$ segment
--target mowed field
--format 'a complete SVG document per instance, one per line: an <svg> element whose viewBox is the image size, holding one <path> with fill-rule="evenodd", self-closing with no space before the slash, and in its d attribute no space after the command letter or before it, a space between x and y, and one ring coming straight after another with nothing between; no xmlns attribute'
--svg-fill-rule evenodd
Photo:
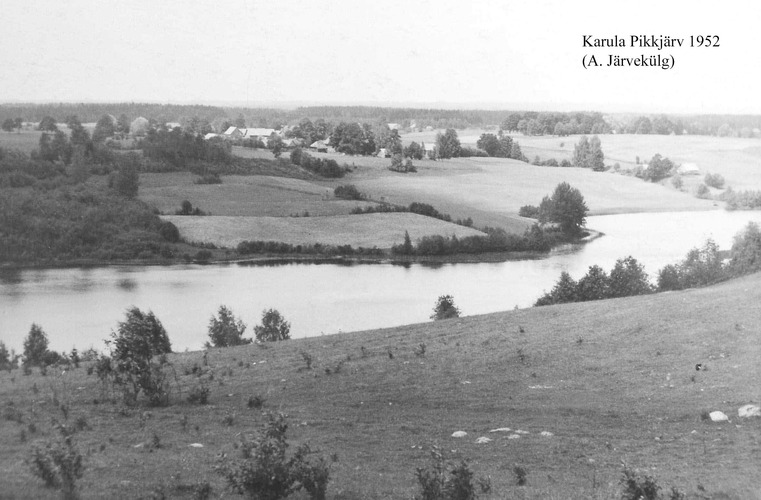
<svg viewBox="0 0 761 500"><path fill-rule="evenodd" d="M332 456L328 499L409 499L421 493L414 475L417 467L431 467L430 450L436 444L451 462L466 460L474 475L490 477L493 490L482 499L621 499L622 464L654 478L666 496L673 485L692 499L761 499L761 418L739 419L737 408L761 400L758 333L761 329L761 274L706 288L638 297L518 310L393 328L233 348L175 354L172 405L158 408L127 407L83 367L22 376L19 370L0 373L0 392L5 418L0 420L0 467L4 497L53 499L58 493L44 488L25 462L33 446L54 439L53 419L79 429L72 439L84 458L84 474L79 483L82 498L189 498L195 486L208 482L215 498L230 496L223 478L213 470L223 457L236 460L241 454L233 445L265 423L264 411L288 414L289 453L305 442L324 457ZM203 379L210 390L208 405L195 405L185 401L190 390ZM715 410L726 412L730 421L717 423L702 417ZM515 466L526 470L526 486L516 486ZM248 407L253 395L265 400L262 409ZM464 438L451 437L456 430L468 433ZM480 436L492 440L478 445Z"/></svg>
<svg viewBox="0 0 761 500"><path fill-rule="evenodd" d="M376 247L386 249L404 241L404 232L408 231L413 241L425 236L438 235L462 237L485 234L474 229L411 213L377 213L375 214L345 215L325 217L253 217L209 216L199 217L177 216L162 216L164 220L170 221L177 226L183 238L191 242L211 243L232 249L243 240L275 241L298 245L312 244L345 245L368 248Z"/></svg>
<svg viewBox="0 0 761 500"><path fill-rule="evenodd" d="M669 158L676 163L696 163L701 171L698 177L684 177L690 188L693 179L701 181L706 173L718 173L725 177L726 182L736 190L749 189L761 189L761 140L757 138L739 138L685 135L680 136L613 134L600 135L606 164L619 163L623 169L635 168L637 155L644 164L657 153ZM531 160L537 155L543 160L554 158L559 161L566 159L571 160L575 145L579 139L579 135L563 137L553 136L525 136L518 134L512 134L513 139L518 141L524 154ZM486 133L497 134L497 129L467 129L457 132L462 144L474 147L481 134ZM405 145L412 141L434 143L437 131L428 131L404 134L402 138Z"/></svg>

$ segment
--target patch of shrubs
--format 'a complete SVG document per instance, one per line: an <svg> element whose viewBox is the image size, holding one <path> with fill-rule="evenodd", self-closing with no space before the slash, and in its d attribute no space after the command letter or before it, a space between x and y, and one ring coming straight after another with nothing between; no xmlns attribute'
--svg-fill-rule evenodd
<svg viewBox="0 0 761 500"><path fill-rule="evenodd" d="M295 148L290 154L290 158L292 163L323 177L330 178L339 178L345 175L347 168L340 167L336 161L332 159L318 158L313 157L299 148Z"/></svg>
<svg viewBox="0 0 761 500"><path fill-rule="evenodd" d="M719 196L719 199L726 202L726 208L729 210L758 210L761 206L761 191L753 190L734 191L730 186Z"/></svg>
<svg viewBox="0 0 761 500"><path fill-rule="evenodd" d="M352 184L338 186L334 190L334 197L349 200L363 200L367 197L358 190L356 186Z"/></svg>
<svg viewBox="0 0 761 500"><path fill-rule="evenodd" d="M43 480L46 487L60 491L64 499L78 499L76 483L82 476L84 472L83 457L72 441L73 431L62 425L56 425L61 437L54 441L49 441L42 445L35 446L27 463L33 474Z"/></svg>
<svg viewBox="0 0 761 500"><path fill-rule="evenodd" d="M526 205L519 208L518 216L535 219L539 220L540 211L539 207L531 205Z"/></svg>
<svg viewBox="0 0 761 500"><path fill-rule="evenodd" d="M236 248L237 252L242 255L257 254L293 254L316 255L334 256L345 255L369 255L374 256L383 255L383 250L374 247L370 248L361 247L355 248L350 245L324 245L319 243L303 245L295 245L283 242L269 241L256 241L244 241L238 244Z"/></svg>
<svg viewBox="0 0 761 500"><path fill-rule="evenodd" d="M197 207L193 207L191 202L187 200L183 200L181 204L181 208L175 212L175 215L190 216L198 216L211 215L211 213L204 212L204 211Z"/></svg>
<svg viewBox="0 0 761 500"><path fill-rule="evenodd" d="M477 498L476 484L474 484L474 474L465 460L455 464L445 460L441 451L438 447L434 446L431 452L433 463L430 468L416 468L416 478L420 488L420 495L413 497L417 500L473 500ZM488 493L491 489L490 481L486 478L479 478L478 482L482 493Z"/></svg>
<svg viewBox="0 0 761 500"><path fill-rule="evenodd" d="M724 189L725 180L722 175L718 174L713 174L707 173L704 179L704 183L708 186L718 189Z"/></svg>
<svg viewBox="0 0 761 500"><path fill-rule="evenodd" d="M209 184L222 184L222 180L219 174L215 172L210 172L212 173L207 173L195 179L194 180L194 184L200 185Z"/></svg>
<svg viewBox="0 0 761 500"><path fill-rule="evenodd" d="M275 416L270 414L264 428L253 436L244 436L242 442L235 444L240 453L238 460L225 459L215 470L226 479L231 489L251 499L274 500L285 498L298 491L305 490L311 500L325 500L330 474L329 462L323 457L311 458L312 451L308 445L303 444L289 457L286 452L288 446L286 435L288 426L282 413Z"/></svg>

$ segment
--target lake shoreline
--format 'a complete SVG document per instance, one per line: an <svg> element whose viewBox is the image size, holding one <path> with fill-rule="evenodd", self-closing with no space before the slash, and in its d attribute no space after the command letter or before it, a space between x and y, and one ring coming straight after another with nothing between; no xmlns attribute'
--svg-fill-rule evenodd
<svg viewBox="0 0 761 500"><path fill-rule="evenodd" d="M242 258L238 256L227 258L213 258L206 261L174 259L160 260L132 260L106 261L94 259L86 259L55 263L34 263L26 264L0 263L0 271L8 271L56 269L118 267L164 267L195 264L200 265L221 265L228 264L251 265L267 265L293 263L316 264L391 264L400 265L423 264L494 263L522 260L536 260L545 258L551 254L551 250L547 252L530 251L508 252L488 252L476 254L463 253L448 255L418 256L392 255L344 255L324 256L317 254L266 254ZM563 243L556 248L568 245L585 244L604 236L604 233L591 229L585 229L588 235L575 241ZM229 249L216 249L222 253Z"/></svg>

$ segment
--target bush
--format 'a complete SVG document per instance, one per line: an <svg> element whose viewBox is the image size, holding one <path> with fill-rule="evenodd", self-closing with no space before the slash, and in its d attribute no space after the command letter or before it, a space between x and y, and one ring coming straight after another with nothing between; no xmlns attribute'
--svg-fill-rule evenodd
<svg viewBox="0 0 761 500"><path fill-rule="evenodd" d="M749 222L745 229L734 237L734 241L731 250L730 255L729 272L736 276L747 274L758 271L761 267L761 231L755 222Z"/></svg>
<svg viewBox="0 0 761 500"><path fill-rule="evenodd" d="M273 500L285 498L298 491L305 490L312 499L319 500L325 499L330 475L329 465L323 457L311 462L308 457L312 452L308 445L301 445L289 459L286 454L288 444L286 440L287 425L283 413L275 417L270 414L268 423L252 438L245 437L237 447L241 453L239 461L226 461L216 468L217 472L223 475L232 489L250 499Z"/></svg>
<svg viewBox="0 0 761 500"><path fill-rule="evenodd" d="M187 401L193 404L206 405L208 402L208 398L210 393L210 389L204 385L197 385L192 388L187 398Z"/></svg>
<svg viewBox="0 0 761 500"><path fill-rule="evenodd" d="M62 439L55 441L49 441L43 446L35 446L32 451L32 456L27 461L32 473L43 480L46 487L60 490L64 499L77 499L76 481L83 476L84 468L81 454L74 445L72 438L73 432L62 425L57 425Z"/></svg>
<svg viewBox="0 0 761 500"><path fill-rule="evenodd" d="M535 206L529 205L521 206L518 213L519 216L528 218L537 219L539 218L539 208Z"/></svg>
<svg viewBox="0 0 761 500"><path fill-rule="evenodd" d="M711 199L711 195L710 191L706 185L704 184L700 184L697 189L696 193L696 197L703 199Z"/></svg>
<svg viewBox="0 0 761 500"><path fill-rule="evenodd" d="M438 298L430 319L436 320L440 320L452 318L456 318L460 316L460 310L456 307L452 296L448 295L443 295Z"/></svg>
<svg viewBox="0 0 761 500"><path fill-rule="evenodd" d="M163 239L169 242L174 243L178 242L180 238L179 230L172 222L168 221L162 221L159 227L159 233Z"/></svg>
<svg viewBox="0 0 761 500"><path fill-rule="evenodd" d="M420 500L473 500L477 497L473 481L474 475L465 461L455 464L447 463L438 447L434 446L431 452L433 460L432 468L416 468L416 477L420 487L421 496L413 498Z"/></svg>
<svg viewBox="0 0 761 500"><path fill-rule="evenodd" d="M150 312L146 314L134 307L127 310L125 321L118 324L117 332L112 332L110 341L112 362L107 363L109 368L102 371L103 378L110 377L115 385L121 389L125 402L129 404L135 403L140 392L147 397L151 405L160 405L167 404L169 399L169 381L166 369L169 364L164 354L171 353L171 345L166 332L158 319Z"/></svg>
<svg viewBox="0 0 761 500"><path fill-rule="evenodd" d="M623 488L621 500L658 500L660 487L654 478L646 475L641 477L627 467L625 467L621 481Z"/></svg>
<svg viewBox="0 0 761 500"><path fill-rule="evenodd" d="M725 179L719 174L713 174L707 173L704 179L704 183L708 186L718 189L723 189L725 183Z"/></svg>
<svg viewBox="0 0 761 500"><path fill-rule="evenodd" d="M194 179L194 184L200 185L207 184L222 184L222 180L219 173L213 172L204 174L200 177Z"/></svg>
<svg viewBox="0 0 761 500"><path fill-rule="evenodd" d="M338 198L350 200L362 200L366 197L359 191L355 185L350 184L348 185L343 185L339 186L334 189L334 196Z"/></svg>
<svg viewBox="0 0 761 500"><path fill-rule="evenodd" d="M255 338L259 341L278 341L290 339L290 323L286 322L279 312L275 309L264 310L262 316L262 324L254 327Z"/></svg>
<svg viewBox="0 0 761 500"><path fill-rule="evenodd" d="M211 341L206 343L206 347L227 347L252 343L253 339L244 339L242 336L247 326L239 319L236 319L231 310L223 305L219 307L217 318L213 314L209 324L208 330Z"/></svg>

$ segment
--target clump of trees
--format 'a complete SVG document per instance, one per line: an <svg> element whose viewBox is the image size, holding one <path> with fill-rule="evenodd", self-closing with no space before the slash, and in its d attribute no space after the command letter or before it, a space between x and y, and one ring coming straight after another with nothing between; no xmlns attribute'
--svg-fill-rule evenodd
<svg viewBox="0 0 761 500"><path fill-rule="evenodd" d="M523 161L527 161L521 150L519 143L507 135L503 135L501 130L497 135L489 133L485 133L481 135L476 144L478 148L486 152L491 157L509 158Z"/></svg>
<svg viewBox="0 0 761 500"><path fill-rule="evenodd" d="M557 185L552 195L544 197L538 208L531 206L525 206L521 208L524 214L537 214L539 222L543 224L550 223L556 223L564 234L573 237L580 235L588 213L588 209L583 196L578 189L572 187L566 181Z"/></svg>
<svg viewBox="0 0 761 500"><path fill-rule="evenodd" d="M649 278L643 267L635 258L629 256L617 260L609 275L599 266L591 266L586 275L577 282L567 272L563 271L554 287L538 299L534 305L539 306L576 302L589 301L611 298L647 294L655 291L649 282Z"/></svg>
<svg viewBox="0 0 761 500"><path fill-rule="evenodd" d="M631 256L618 260L608 276L600 266L590 266L588 273L577 282L566 272L562 272L554 287L536 301L535 306L606 299L705 286L761 270L761 231L756 223L751 222L739 233L735 236L733 245L729 253L729 261L725 265L723 255L714 241L709 239L702 247L691 249L682 261L664 266L658 273L656 286L651 285L643 266Z"/></svg>
<svg viewBox="0 0 761 500"><path fill-rule="evenodd" d="M290 160L292 164L299 166L316 174L328 178L339 178L345 176L346 168L341 168L335 160L331 159L313 157L299 148L295 148L290 154Z"/></svg>
<svg viewBox="0 0 761 500"><path fill-rule="evenodd" d="M601 148L601 142L597 134L590 139L585 136L581 137L575 146L572 161L573 167L585 168L589 168L595 171L603 171L605 168L604 160L605 158Z"/></svg>
<svg viewBox="0 0 761 500"><path fill-rule="evenodd" d="M362 193L360 192L356 186L352 184L344 185L337 186L334 190L334 197L349 200L356 200L360 201L365 199L367 197Z"/></svg>
<svg viewBox="0 0 761 500"><path fill-rule="evenodd" d="M329 143L336 151L347 154L354 155L370 155L376 153L376 143L375 136L370 125L365 123L361 124L354 122L347 123L342 121L334 129L330 136Z"/></svg>
<svg viewBox="0 0 761 500"><path fill-rule="evenodd" d="M649 162L647 167L642 171L641 176L645 181L657 182L672 175L675 171L675 165L669 158L663 157L659 154L655 154Z"/></svg>

